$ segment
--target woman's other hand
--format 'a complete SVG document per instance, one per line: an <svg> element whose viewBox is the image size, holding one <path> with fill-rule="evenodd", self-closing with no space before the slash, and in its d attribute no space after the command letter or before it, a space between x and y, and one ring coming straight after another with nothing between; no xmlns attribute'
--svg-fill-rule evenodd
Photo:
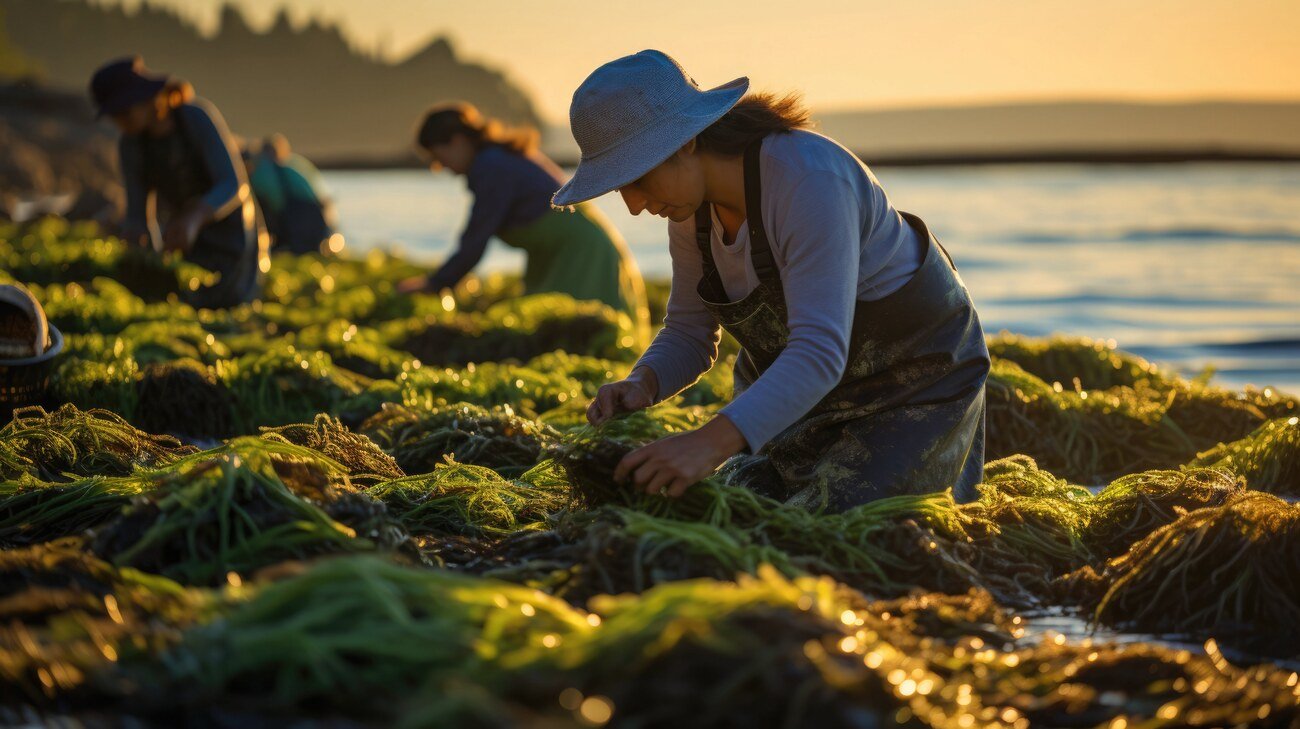
<svg viewBox="0 0 1300 729"><path fill-rule="evenodd" d="M207 223L210 217L211 211L206 205L199 204L170 220L163 234L163 247L165 251L177 251L186 252L192 247L203 225Z"/></svg>
<svg viewBox="0 0 1300 729"><path fill-rule="evenodd" d="M117 232L117 237L132 247L148 250L152 250L153 246L148 229L140 224L129 223L123 223Z"/></svg>
<svg viewBox="0 0 1300 729"><path fill-rule="evenodd" d="M647 367L638 367L624 379L603 385L587 408L587 419L593 425L600 425L616 415L638 411L653 406L658 390L658 379L654 371Z"/></svg>
<svg viewBox="0 0 1300 729"><path fill-rule="evenodd" d="M746 446L745 438L728 417L720 415L697 430L667 437L632 451L621 460L614 472L614 480L621 483L630 478L634 486L650 494L662 493L673 498L680 497L689 487L713 474L719 466Z"/></svg>

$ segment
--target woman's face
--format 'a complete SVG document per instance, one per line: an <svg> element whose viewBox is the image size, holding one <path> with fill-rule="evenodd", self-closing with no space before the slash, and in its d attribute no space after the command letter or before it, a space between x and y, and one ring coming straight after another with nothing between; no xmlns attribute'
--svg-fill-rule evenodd
<svg viewBox="0 0 1300 729"><path fill-rule="evenodd" d="M153 98L138 103L118 113L110 115L112 119L123 135L139 135L145 131L157 116L157 103Z"/></svg>
<svg viewBox="0 0 1300 729"><path fill-rule="evenodd" d="M632 215L639 215L643 210L676 222L689 220L704 201L704 178L698 155L694 153L693 141L636 181L622 187L619 191Z"/></svg>
<svg viewBox="0 0 1300 729"><path fill-rule="evenodd" d="M458 133L452 135L447 142L423 148L431 170L436 171L445 168L459 175L467 174L474 158L476 150L466 135Z"/></svg>

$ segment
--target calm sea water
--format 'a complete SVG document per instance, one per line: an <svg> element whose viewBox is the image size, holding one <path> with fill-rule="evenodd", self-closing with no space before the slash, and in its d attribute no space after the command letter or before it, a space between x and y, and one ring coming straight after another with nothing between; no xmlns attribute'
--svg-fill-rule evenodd
<svg viewBox="0 0 1300 729"><path fill-rule="evenodd" d="M1300 164L1206 165L1154 166L1015 166L917 169L885 168L876 173L898 207L922 216L953 255L990 332L1004 329L1032 335L1064 333L1114 340L1122 348L1194 375L1212 365L1216 382L1233 387L1252 384L1300 392ZM343 231L354 251L382 245L434 263L450 251L471 202L459 179L420 171L328 172L325 178L337 200ZM615 194L597 201L622 230L646 278L668 279L670 270L664 220L649 216L631 217ZM495 242L484 265L492 270L521 267L522 255Z"/></svg>

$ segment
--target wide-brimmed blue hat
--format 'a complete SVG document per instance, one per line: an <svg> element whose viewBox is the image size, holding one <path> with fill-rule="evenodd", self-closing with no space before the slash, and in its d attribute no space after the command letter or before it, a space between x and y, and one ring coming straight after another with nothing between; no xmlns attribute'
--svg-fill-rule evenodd
<svg viewBox="0 0 1300 729"><path fill-rule="evenodd" d="M152 98L165 88L169 80L167 75L150 73L139 55L110 61L95 72L90 83L90 93L97 110L97 117L119 113L134 105Z"/></svg>
<svg viewBox="0 0 1300 729"><path fill-rule="evenodd" d="M647 50L606 63L591 74L574 93L570 111L571 130L582 154L575 175L552 197L552 205L562 207L589 200L637 180L665 160L734 107L748 90L749 79L742 77L712 89L702 90L674 59L657 50Z"/></svg>

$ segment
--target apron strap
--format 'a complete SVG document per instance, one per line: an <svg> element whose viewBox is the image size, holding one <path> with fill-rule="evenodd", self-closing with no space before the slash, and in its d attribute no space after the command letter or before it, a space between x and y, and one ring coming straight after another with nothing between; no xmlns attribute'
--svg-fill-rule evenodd
<svg viewBox="0 0 1300 729"><path fill-rule="evenodd" d="M744 153L744 179L747 217L750 240L750 256L756 275L761 282L780 284L780 277L762 219L761 200L762 196L761 175L759 158L762 142L761 138L750 143ZM718 271L711 247L713 205L705 204L696 211L696 239L703 265L702 284L710 288L712 301L726 301L725 287Z"/></svg>
<svg viewBox="0 0 1300 729"><path fill-rule="evenodd" d="M780 283L780 277L764 226L762 211L762 192L760 162L760 152L763 139L759 138L750 143L744 153L744 178L747 220L749 231L751 260L757 277L761 282Z"/></svg>
<svg viewBox="0 0 1300 729"><path fill-rule="evenodd" d="M708 299L717 302L727 301L725 288L718 271L711 247L712 227L712 204L705 204L698 209L695 216L697 245L700 250L703 268L700 284L708 290L709 294Z"/></svg>

